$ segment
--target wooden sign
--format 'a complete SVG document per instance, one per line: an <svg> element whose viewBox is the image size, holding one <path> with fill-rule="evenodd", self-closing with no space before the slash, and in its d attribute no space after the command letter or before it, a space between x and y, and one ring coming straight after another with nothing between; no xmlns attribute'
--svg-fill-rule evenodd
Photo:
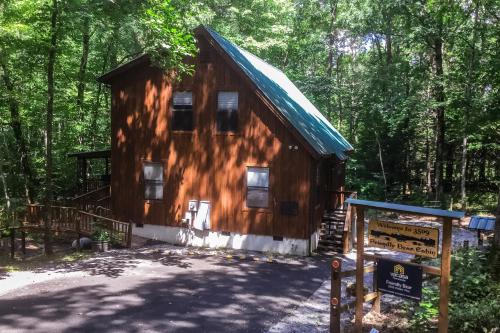
<svg viewBox="0 0 500 333"><path fill-rule="evenodd" d="M383 259L378 259L377 264L377 285L378 291L394 295L413 300L420 301L422 293L422 267L417 265L411 265L406 263Z"/></svg>
<svg viewBox="0 0 500 333"><path fill-rule="evenodd" d="M439 229L435 228L390 222L375 220L370 220L368 230L368 238L370 246L402 252L430 258L437 258L438 254L439 238Z"/></svg>

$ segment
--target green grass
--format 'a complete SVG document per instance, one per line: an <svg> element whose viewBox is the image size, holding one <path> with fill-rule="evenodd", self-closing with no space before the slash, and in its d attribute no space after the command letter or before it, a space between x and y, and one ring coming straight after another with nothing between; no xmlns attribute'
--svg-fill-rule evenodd
<svg viewBox="0 0 500 333"><path fill-rule="evenodd" d="M33 270L42 269L46 267L64 263L77 262L91 257L93 252L60 252L50 256L46 256L42 254L38 254L34 256L24 259L17 256L12 260L9 255L0 255L0 272L32 271Z"/></svg>

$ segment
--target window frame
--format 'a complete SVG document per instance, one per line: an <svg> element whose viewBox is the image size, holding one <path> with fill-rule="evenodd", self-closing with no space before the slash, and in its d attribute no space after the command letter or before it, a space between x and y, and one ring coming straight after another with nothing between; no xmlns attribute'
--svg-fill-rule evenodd
<svg viewBox="0 0 500 333"><path fill-rule="evenodd" d="M215 133L218 135L237 135L240 131L240 94L238 90L218 90L217 93L216 103L215 126ZM225 110L219 108L219 97L221 93L235 93L237 98L237 102L236 109L231 111ZM227 113L228 123L230 129L226 130L219 130L219 113ZM235 114L235 124L236 128L231 130L231 114Z"/></svg>
<svg viewBox="0 0 500 333"><path fill-rule="evenodd" d="M175 90L177 91L173 91L171 101L170 123L170 127L173 133L185 133L189 134L194 132L195 128L194 109L194 95L192 90ZM175 122L174 120L175 114L178 112L189 112L191 115L191 129L178 129L174 127ZM177 93L190 93L191 95L191 106L190 110L186 109L176 109L174 102L176 92Z"/></svg>
<svg viewBox="0 0 500 333"><path fill-rule="evenodd" d="M271 168L267 165L247 165L245 172L245 189L244 210L270 211L272 209L271 200L272 199L271 192ZM267 187L259 186L248 186L248 174L251 169L267 169ZM265 207L251 205L248 205L248 194L250 189L261 189L259 190L265 189L267 192L267 206Z"/></svg>
<svg viewBox="0 0 500 333"><path fill-rule="evenodd" d="M164 164L161 162L156 162L147 160L143 160L142 165L143 192L143 195L144 201L151 202L158 202L163 201L165 196L164 189L165 189L164 174L165 169L164 168ZM146 179L144 169L147 164L152 165L157 165L161 167L161 181L152 179ZM147 198L146 195L146 189L149 183L149 185L157 186L161 184L162 191L161 192L161 198Z"/></svg>

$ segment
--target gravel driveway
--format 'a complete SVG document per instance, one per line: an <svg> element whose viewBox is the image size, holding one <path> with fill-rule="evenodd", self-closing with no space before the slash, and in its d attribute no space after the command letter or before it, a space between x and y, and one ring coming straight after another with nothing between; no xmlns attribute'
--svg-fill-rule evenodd
<svg viewBox="0 0 500 333"><path fill-rule="evenodd" d="M267 262L263 256L254 258L248 257L241 259L238 255L228 258L225 253L217 253L201 250L192 253L165 245L135 250L119 250L84 261L60 266L28 276L24 273L16 273L0 279L0 332L264 332L285 317L316 291L329 274L327 260L323 257L278 260L272 263Z"/></svg>
<svg viewBox="0 0 500 333"><path fill-rule="evenodd" d="M267 263L265 255L257 254L240 258L241 253L233 253L231 257L224 251L182 249L166 245L158 245L139 249L114 251L80 262L58 266L38 272L20 272L0 277L0 332L245 332L296 333L327 332L329 317L329 263L331 257L321 256L306 258L275 258L273 263ZM467 239L472 246L478 243L474 232L453 227L453 247L459 246ZM355 264L355 252L344 257L344 270L353 268ZM345 326L352 318L352 313L344 313L341 320ZM371 274L366 274L365 283L370 286ZM409 255L397 254L397 258L403 259ZM391 298L391 303L402 301ZM385 294L383 299L393 297ZM348 280L343 281L343 290Z"/></svg>

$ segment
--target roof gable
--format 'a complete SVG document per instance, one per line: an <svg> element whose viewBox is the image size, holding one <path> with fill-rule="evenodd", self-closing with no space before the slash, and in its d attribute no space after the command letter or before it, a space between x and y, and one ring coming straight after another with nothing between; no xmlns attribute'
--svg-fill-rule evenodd
<svg viewBox="0 0 500 333"><path fill-rule="evenodd" d="M313 148L320 155L331 155L335 154L339 159L344 160L347 158L347 153L354 148L347 141L331 124L323 115L302 93L288 78L284 73L256 56L232 43L209 28L203 27L213 39L254 83L267 98Z"/></svg>

